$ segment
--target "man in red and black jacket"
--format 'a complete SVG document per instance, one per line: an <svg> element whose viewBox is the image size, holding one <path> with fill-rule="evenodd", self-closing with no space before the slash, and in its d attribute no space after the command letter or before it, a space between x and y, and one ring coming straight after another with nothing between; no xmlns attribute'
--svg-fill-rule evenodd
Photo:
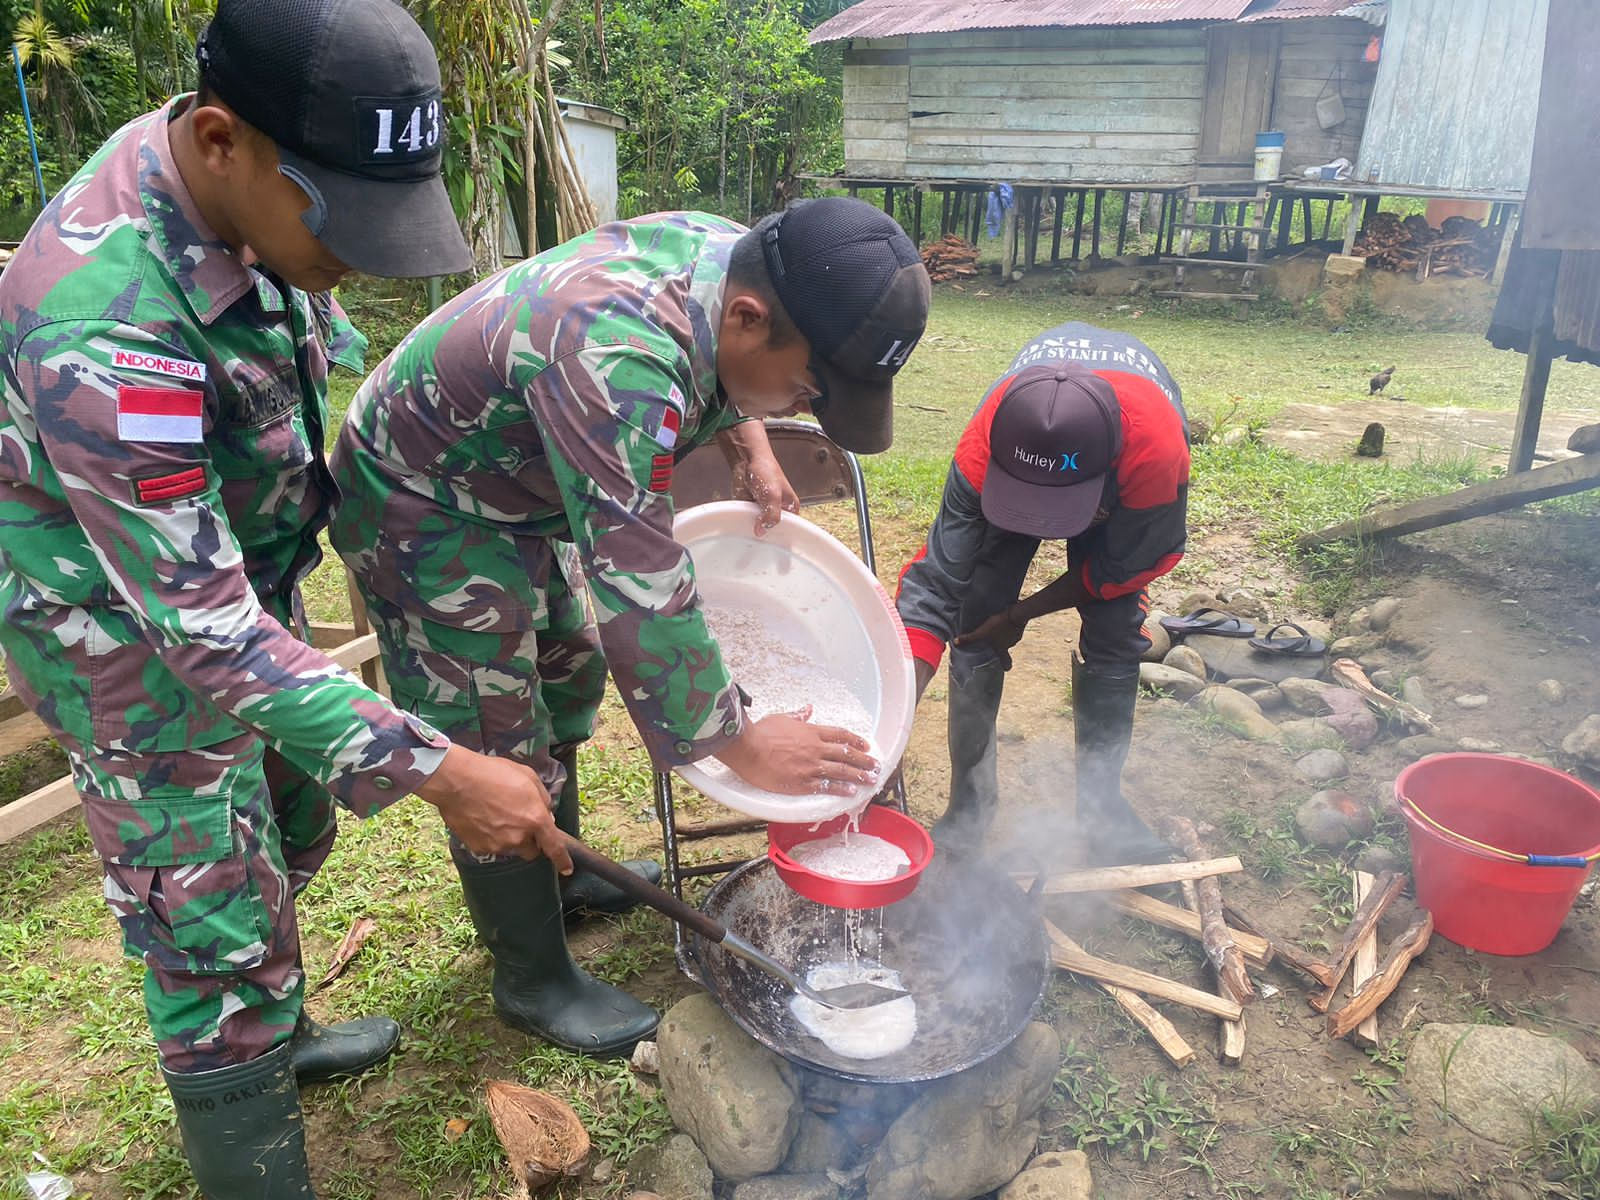
<svg viewBox="0 0 1600 1200"><path fill-rule="evenodd" d="M1171 852L1136 815L1121 794L1121 771L1130 745L1140 659L1150 643L1143 631L1149 582L1171 570L1184 554L1190 458L1179 386L1151 350L1130 336L1070 322L1040 335L1019 352L1007 373L991 388L959 440L939 511L923 550L903 571L896 603L916 657L919 698L950 644L949 731L952 772L949 806L933 832L947 850L975 849L997 805L996 721L1010 653L1031 619L1070 607L1078 609L1082 627L1073 670L1078 825L1095 862L1165 861ZM1067 540L1067 573L1023 600L1018 596L1041 539Z"/></svg>

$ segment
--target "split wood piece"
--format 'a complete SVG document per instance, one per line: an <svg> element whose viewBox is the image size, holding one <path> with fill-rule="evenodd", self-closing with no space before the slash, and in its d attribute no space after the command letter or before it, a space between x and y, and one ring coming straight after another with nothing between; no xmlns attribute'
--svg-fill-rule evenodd
<svg viewBox="0 0 1600 1200"><path fill-rule="evenodd" d="M1237 1066L1241 1064L1244 1056L1246 1034L1243 1013L1237 1020L1221 1019L1219 1025L1218 1058L1226 1065ZM1185 903L1198 919L1200 900L1196 881L1185 881L1180 885Z"/></svg>
<svg viewBox="0 0 1600 1200"><path fill-rule="evenodd" d="M1090 954L1052 923L1047 921L1046 930L1051 942L1051 962L1057 967L1097 982L1113 984L1154 998L1170 1000L1205 1013L1227 1019L1236 1019L1243 1011L1241 1006L1230 1000L1148 972L1109 961Z"/></svg>
<svg viewBox="0 0 1600 1200"><path fill-rule="evenodd" d="M1197 939L1201 937L1201 924L1197 914L1137 891L1108 892L1105 899L1109 907L1122 914L1136 917ZM1258 967L1265 967L1273 958L1273 949L1268 939L1242 930L1230 929L1230 934L1249 963Z"/></svg>
<svg viewBox="0 0 1600 1200"><path fill-rule="evenodd" d="M1234 902L1225 901L1224 910L1226 917L1239 927L1266 939L1269 943L1275 957L1303 972L1325 987L1333 982L1333 968L1328 964L1312 956L1294 944L1269 933L1263 925Z"/></svg>
<svg viewBox="0 0 1600 1200"><path fill-rule="evenodd" d="M1214 877L1194 878L1194 907L1200 920L1202 944L1215 971L1223 994L1243 1005L1255 1001L1256 992L1245 965L1243 955L1231 936L1225 923L1220 885ZM1170 817L1163 823L1170 842L1192 859L1200 859L1203 853L1198 832L1192 822L1182 817Z"/></svg>
<svg viewBox="0 0 1600 1200"><path fill-rule="evenodd" d="M1377 961L1377 942L1376 929L1372 928L1358 945L1351 969L1352 987L1358 992L1368 979L1376 973ZM1363 1020L1353 1033L1353 1040L1363 1046L1376 1046L1378 1039L1378 1020L1375 1012ZM1358 906L1373 892L1376 880L1374 875L1361 871L1353 871L1353 893Z"/></svg>
<svg viewBox="0 0 1600 1200"><path fill-rule="evenodd" d="M1352 659L1340 658L1331 665L1330 674L1336 683L1362 695L1369 705L1381 713L1396 717L1411 727L1427 733L1436 733L1437 729L1430 715L1413 705L1382 691L1372 684L1359 664Z"/></svg>
<svg viewBox="0 0 1600 1200"><path fill-rule="evenodd" d="M1096 984L1104 990L1122 1009L1148 1032L1171 1062L1180 1069L1193 1060L1195 1051L1167 1018L1133 991L1096 979Z"/></svg>
<svg viewBox="0 0 1600 1200"><path fill-rule="evenodd" d="M1333 965L1333 977L1322 992L1313 994L1307 1001L1316 1012L1323 1013L1327 1012L1335 997L1339 985L1354 958L1355 952L1361 941L1374 930L1383 913L1410 881L1406 873L1384 872L1377 879L1373 892L1357 908L1350 925L1346 931Z"/></svg>
<svg viewBox="0 0 1600 1200"><path fill-rule="evenodd" d="M1393 993L1411 962L1427 948L1433 931L1433 915L1425 912L1392 943L1381 966L1342 1009L1328 1014L1327 1031L1331 1038L1342 1038L1369 1016Z"/></svg>
<svg viewBox="0 0 1600 1200"><path fill-rule="evenodd" d="M1042 887L1045 894L1063 894L1102 891L1117 891L1243 871L1243 864L1236 855L1210 860L1164 864L1144 864L1084 869L1060 873L1048 878Z"/></svg>

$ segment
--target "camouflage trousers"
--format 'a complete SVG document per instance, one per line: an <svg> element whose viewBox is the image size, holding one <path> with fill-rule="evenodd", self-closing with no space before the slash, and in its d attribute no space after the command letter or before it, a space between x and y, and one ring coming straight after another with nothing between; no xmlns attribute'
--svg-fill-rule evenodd
<svg viewBox="0 0 1600 1200"><path fill-rule="evenodd" d="M63 738L92 839L104 865L106 898L120 926L125 950L146 964L143 1000L162 1062L173 1073L206 1071L252 1061L291 1036L301 1011L304 984L294 900L327 858L336 836L335 799L321 784L295 768L251 733L198 749L140 755L83 747Z"/></svg>
<svg viewBox="0 0 1600 1200"><path fill-rule="evenodd" d="M606 664L581 584L576 556L569 544L551 541L553 560L542 587L528 579L493 582L514 592L534 615L533 628L492 632L466 629L438 622L370 592L357 576L380 649L393 703L430 723L454 742L487 754L511 758L534 768L554 798L564 783L565 771L552 752L587 741L592 735L606 680ZM498 857L474 854L452 835L451 852L459 861L492 862Z"/></svg>

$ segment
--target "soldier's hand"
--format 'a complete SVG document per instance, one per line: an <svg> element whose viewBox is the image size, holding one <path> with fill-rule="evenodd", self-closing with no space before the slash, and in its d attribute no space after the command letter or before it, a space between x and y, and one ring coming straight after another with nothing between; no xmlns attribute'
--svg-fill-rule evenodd
<svg viewBox="0 0 1600 1200"><path fill-rule="evenodd" d="M757 504L760 510L754 533L759 537L777 525L784 511L799 513L799 498L776 459L770 452L751 454L735 472L735 498L749 500Z"/></svg>
<svg viewBox="0 0 1600 1200"><path fill-rule="evenodd" d="M865 786L877 786L880 769L866 740L841 728L810 724L810 706L792 714L774 714L748 725L738 739L718 751L718 757L751 785L774 792L799 795L824 793L850 795Z"/></svg>
<svg viewBox="0 0 1600 1200"><path fill-rule="evenodd" d="M519 762L480 754L459 745L451 745L438 769L417 792L424 800L438 808L447 826L475 854L512 854L528 859L547 856L562 875L571 873L572 865L563 836L556 825L548 792L535 771Z"/></svg>

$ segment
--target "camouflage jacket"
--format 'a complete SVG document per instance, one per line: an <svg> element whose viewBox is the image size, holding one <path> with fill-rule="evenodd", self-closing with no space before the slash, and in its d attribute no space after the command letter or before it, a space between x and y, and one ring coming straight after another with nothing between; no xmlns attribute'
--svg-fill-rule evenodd
<svg viewBox="0 0 1600 1200"><path fill-rule="evenodd" d="M717 386L716 347L727 261L743 227L703 213L676 213L611 224L483 280L429 317L372 374L353 402L331 462L341 495L331 531L334 544L373 592L428 620L482 632L539 628L541 599L527 581L547 538L573 541L580 555L610 672L654 760L666 766L702 758L742 732L742 706L700 612L690 557L672 538L671 478L675 459L740 419Z"/></svg>
<svg viewBox="0 0 1600 1200"><path fill-rule="evenodd" d="M204 224L174 163L167 128L182 98L114 134L47 207L0 278L0 641L16 689L53 731L78 749L140 754L202 748L251 729L360 812L404 796L431 773L449 744L288 632L297 581L315 565L331 486L322 453L328 358L359 369L365 343L330 296L310 297L247 265Z"/></svg>

